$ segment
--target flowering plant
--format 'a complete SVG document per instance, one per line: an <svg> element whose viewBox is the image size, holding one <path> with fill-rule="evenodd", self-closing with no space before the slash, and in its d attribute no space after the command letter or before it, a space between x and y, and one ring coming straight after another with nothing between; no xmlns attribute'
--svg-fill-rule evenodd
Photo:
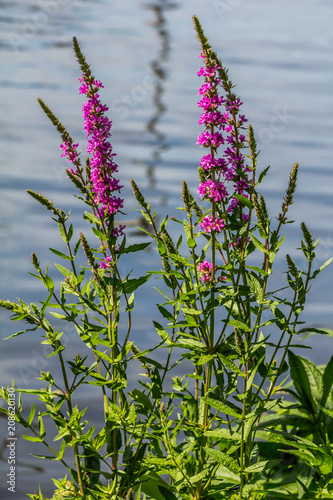
<svg viewBox="0 0 333 500"><path fill-rule="evenodd" d="M287 254L286 285L282 299L279 290L269 290L268 283L276 256L285 238L281 235L295 192L298 168L295 162L276 224L269 217L265 199L257 191L269 168L257 175L257 145L252 127L241 112L242 104L225 69L208 42L196 17L193 22L201 45L203 66L197 74L204 80L199 90L200 125L204 126L196 144L206 149L199 166L198 202L183 181L182 191L185 219L172 218L172 223L182 225L186 242L173 242L168 216L160 224L136 183L132 181L133 192L152 231L144 230L156 243L164 267L137 278L120 275L119 262L124 254L145 250L149 243L126 245L125 227L116 220L125 202L118 196L122 188L115 176L118 170L109 140L111 124L105 113L108 109L100 100L101 82L94 78L75 38L74 49L82 71L80 91L88 99L83 108L84 126L88 140L86 164L82 166L78 145L43 101L38 102L62 136L61 148L70 165L66 173L79 192L79 198L90 208L83 215L99 245L95 249L84 234L72 245L74 230L67 214L42 195L29 190L29 194L51 212L67 249L67 254L55 249L50 250L68 263L70 268L55 264L64 278L58 289L33 252L32 263L48 294L41 306L1 300L0 305L13 313L13 319L27 321L31 328L44 330L43 342L52 348L51 356L58 356L62 380L57 382L50 372L41 372L41 379L48 387L40 390L15 389L21 393L35 394L45 405L44 411L38 413L35 427L35 404L27 417L20 401L15 413L16 420L31 432L24 439L43 443L52 455L41 457L61 461L71 476L55 480L56 489L53 498L191 500L305 498L332 498L333 356L323 371L291 350L294 335L312 331L301 326L300 318L311 282L330 261L317 270L312 270L316 243L303 222L301 249L308 265L303 272ZM141 351L131 339L134 292L154 275L162 278L166 288L160 291L164 301L157 306L164 323L153 322L159 339L154 347ZM96 385L100 392L105 424L98 430L84 419L85 409L77 395L82 384ZM72 360L67 359L61 330L52 325L50 316L74 325L85 349ZM146 377L140 388L126 391L128 366L137 360L142 364ZM289 370L294 389L286 387L280 376ZM2 388L1 395L7 402L11 396L11 388ZM54 423L55 433L45 431L46 418ZM80 247L85 255L86 265L77 264ZM158 349L168 350L163 362L154 352ZM120 321L123 306L127 317L126 329ZM281 332L278 341L271 335L272 327ZM174 376L172 390L166 382L166 375ZM294 398L293 402L282 399L282 390ZM29 495L34 500L44 498L40 491ZM313 333L327 333L313 328Z"/></svg>

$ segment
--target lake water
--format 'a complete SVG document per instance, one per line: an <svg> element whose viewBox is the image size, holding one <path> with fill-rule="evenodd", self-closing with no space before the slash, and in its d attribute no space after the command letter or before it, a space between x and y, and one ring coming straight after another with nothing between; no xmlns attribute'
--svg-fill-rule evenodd
<svg viewBox="0 0 333 500"><path fill-rule="evenodd" d="M261 0L154 1L150 2L102 0L34 0L8 1L0 0L1 116L0 140L1 200L0 225L1 251L1 298L38 302L45 294L38 281L31 277L30 255L33 250L44 264L53 258L47 247L60 248L61 244L46 211L24 192L28 188L40 192L66 210L72 209L72 216L78 230L84 229L79 204L72 196L71 185L63 172L66 165L59 153L59 137L38 106L36 98L41 97L81 143L85 144L81 118L82 99L77 92L79 72L71 47L72 36L77 37L95 75L105 85L100 97L110 106L109 116L113 120L112 141L119 166L119 178L124 185L127 219L132 222L138 217L137 206L128 184L132 176L161 214L176 215L182 179L186 178L193 191L197 188L197 167L201 152L195 145L198 128L197 90L201 80L195 75L200 66L198 42L195 37L191 16L196 14L229 73L244 104L243 109L255 129L262 152L259 158L260 169L271 163L271 170L262 188L273 217L279 210L291 167L296 160L300 165L298 189L290 215L297 223L287 228L287 239L283 253L288 252L297 260L301 221L305 221L316 238L320 238L316 262L318 266L333 255L332 87L333 71L331 63L333 8L331 1ZM17 387L39 386L34 379L41 369L57 373L53 360L45 361L38 333L1 343L1 385L8 385L14 377ZM20 464L17 483L18 499L42 485L44 494L49 496L52 491L50 476L61 477L62 471L55 462L50 465L29 457L30 452L43 453L19 438L16 450ZM312 326L333 327L332 291L333 269L331 265L313 285L303 320ZM138 302L133 339L143 349L156 337L150 319L159 317L153 307L160 297L147 285L144 296ZM306 353L317 363L326 363L333 352L333 338L320 337L307 341L314 348ZM155 250L136 256L135 269L138 274L159 266ZM7 451L4 445L2 451L0 492L3 499L12 498L6 484ZM18 324L10 322L7 312L0 311L2 338L14 333ZM65 331L69 352L75 354L78 344L75 332ZM281 261L277 267L277 283L282 283L284 266L281 252ZM94 401L94 393L86 391L82 395L85 407ZM133 228L128 228L129 241L140 242ZM1 418L2 437L6 437L6 420ZM89 417L98 424L101 415L89 413ZM128 270L134 264L127 260Z"/></svg>

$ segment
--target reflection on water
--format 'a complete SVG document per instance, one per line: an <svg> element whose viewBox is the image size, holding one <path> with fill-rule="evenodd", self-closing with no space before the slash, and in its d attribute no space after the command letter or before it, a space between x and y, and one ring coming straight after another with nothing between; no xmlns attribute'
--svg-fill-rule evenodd
<svg viewBox="0 0 333 500"><path fill-rule="evenodd" d="M148 9L154 14L155 20L149 24L156 29L160 42L160 48L155 57L150 63L150 67L154 75L154 86L153 97L154 111L146 126L148 132L154 136L155 142L151 152L151 159L148 163L147 170L147 175L149 179L149 188L154 189L156 185L155 173L155 166L160 160L162 152L169 147L165 140L165 134L158 130L158 123L165 112L167 108L163 101L164 88L163 83L166 79L168 75L166 65L169 57L170 45L170 35L167 29L167 23L165 11L176 8L176 4L172 4L165 0L161 0L155 3L143 4L144 8Z"/></svg>
<svg viewBox="0 0 333 500"><path fill-rule="evenodd" d="M155 2L142 4L143 8L152 12L153 16L153 20L149 21L149 26L153 27L157 34L160 45L154 57L149 64L153 77L152 102L153 103L152 114L146 124L146 129L154 138L150 154L151 158L143 163L147 166L146 173L148 180L148 187L153 190L155 189L157 180L155 176L155 168L161 160L162 152L167 150L170 146L166 141L166 135L159 130L158 125L163 115L167 110L167 106L163 101L164 87L164 83L168 76L167 63L169 58L170 46L170 34L167 28L167 23L166 12L173 9L177 8L177 4L168 2L168 0L158 0Z"/></svg>

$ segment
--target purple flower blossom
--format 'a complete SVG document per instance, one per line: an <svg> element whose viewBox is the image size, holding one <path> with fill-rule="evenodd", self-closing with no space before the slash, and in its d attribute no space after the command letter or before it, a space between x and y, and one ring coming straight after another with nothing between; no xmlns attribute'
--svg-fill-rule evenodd
<svg viewBox="0 0 333 500"><path fill-rule="evenodd" d="M223 183L219 182L214 182L210 179L205 182L200 184L198 190L198 192L201 196L205 195L204 196L209 199L213 199L217 202L224 201L228 198L228 193Z"/></svg>
<svg viewBox="0 0 333 500"><path fill-rule="evenodd" d="M203 156L200 163L200 166L207 170L214 169L219 169L223 172L225 173L227 169L227 162L225 159L221 158L213 158L211 154L206 154L208 155Z"/></svg>
<svg viewBox="0 0 333 500"><path fill-rule="evenodd" d="M101 269L110 269L112 266L112 261L110 256L108 256L104 259L106 260L101 261L100 266Z"/></svg>
<svg viewBox="0 0 333 500"><path fill-rule="evenodd" d="M212 264L207 261L207 260L202 263L199 263L198 266L198 272L202 274L200 278L203 283L204 283L207 281L211 281L211 276Z"/></svg>
<svg viewBox="0 0 333 500"><path fill-rule="evenodd" d="M211 233L213 231L219 232L220 233L225 225L223 219L221 219L215 218L215 222L213 219L213 215L208 215L210 216L205 216L199 225L200 225L201 229L205 232Z"/></svg>
<svg viewBox="0 0 333 500"><path fill-rule="evenodd" d="M239 179L234 185L236 193L244 195L244 192L242 191L249 189L249 181L244 179Z"/></svg>
<svg viewBox="0 0 333 500"><path fill-rule="evenodd" d="M198 139L196 145L201 145L204 147L209 147L211 146L215 148L219 147L220 145L224 143L224 140L221 134L218 132L213 133L213 134L206 130L198 136Z"/></svg>
<svg viewBox="0 0 333 500"><path fill-rule="evenodd" d="M211 97L209 97L205 94L202 98L198 103L198 107L202 107L205 111L214 110L224 102L224 99L216 94L215 94Z"/></svg>
<svg viewBox="0 0 333 500"><path fill-rule="evenodd" d="M244 102L241 102L239 98L235 99L237 100L231 101L226 105L226 110L228 111L232 111L230 110L234 109L238 110L243 103Z"/></svg>
<svg viewBox="0 0 333 500"><path fill-rule="evenodd" d="M74 165L78 167L79 165L79 156L77 150L78 145L79 147L79 143L73 145L70 141L66 140L65 143L60 145L60 148L64 151L61 155L61 157L67 157L67 162L73 163ZM70 168L71 173L75 174L73 168Z"/></svg>
<svg viewBox="0 0 333 500"><path fill-rule="evenodd" d="M199 125L205 125L205 127L216 126L220 129L223 128L226 122L225 118L220 111L212 111L210 112L204 112L201 116L198 122Z"/></svg>
<svg viewBox="0 0 333 500"><path fill-rule="evenodd" d="M199 68L201 69L197 72L198 76L204 76L207 78L211 78L215 76L216 70L217 69L222 69L217 65L215 63L214 67L211 66Z"/></svg>

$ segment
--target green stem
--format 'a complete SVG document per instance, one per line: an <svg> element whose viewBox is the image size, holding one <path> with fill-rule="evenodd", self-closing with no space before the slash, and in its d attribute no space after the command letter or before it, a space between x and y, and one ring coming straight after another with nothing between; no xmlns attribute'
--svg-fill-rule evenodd
<svg viewBox="0 0 333 500"><path fill-rule="evenodd" d="M73 410L72 408L71 395L68 382L67 375L62 354L61 352L58 352L59 358L66 392L66 397L70 418L72 415ZM85 491L82 477L82 473L78 447L77 443L74 443L73 446L74 451L75 461L78 477L78 481L81 495L83 496L85 495ZM72 436L72 440L75 440L74 436Z"/></svg>

